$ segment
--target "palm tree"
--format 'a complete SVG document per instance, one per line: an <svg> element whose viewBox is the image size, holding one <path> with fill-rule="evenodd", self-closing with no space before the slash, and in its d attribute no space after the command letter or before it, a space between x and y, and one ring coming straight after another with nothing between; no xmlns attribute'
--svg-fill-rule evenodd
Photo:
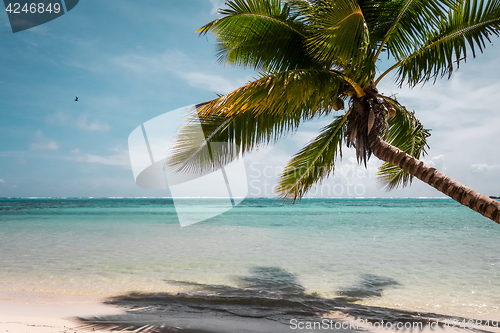
<svg viewBox="0 0 500 333"><path fill-rule="evenodd" d="M178 136L173 156L168 163L179 171L202 172L215 169L260 146L274 143L285 135L296 130L302 122L321 116L331 117L332 122L291 159L280 178L276 192L283 198L299 199L314 185L333 173L337 158L342 156L342 143L355 149L358 162L365 164L372 154L385 162L378 172L379 181L388 189L408 185L416 177L457 201L500 224L500 203L450 178L419 160L426 152L429 131L422 126L418 119L394 98L379 93L377 87L380 81L390 73L394 74L396 83L400 86L407 84L411 87L451 74L470 53L482 52L491 36L498 36L500 27L500 0L232 0L226 2L227 8L219 11L222 16L199 29L200 34L214 33L217 37L218 57L219 62L253 68L259 73L255 80L227 94L197 106L195 116L200 119L206 140L202 143L191 138L197 126L186 124ZM377 76L376 64L383 55L395 64ZM209 153L201 148L215 142L225 142L237 145L238 150L214 145ZM336 112L345 109L343 115Z"/></svg>

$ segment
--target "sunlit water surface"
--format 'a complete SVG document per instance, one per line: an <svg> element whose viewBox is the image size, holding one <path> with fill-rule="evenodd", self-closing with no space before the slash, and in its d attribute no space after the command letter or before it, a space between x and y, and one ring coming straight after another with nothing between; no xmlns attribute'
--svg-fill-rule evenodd
<svg viewBox="0 0 500 333"><path fill-rule="evenodd" d="M226 213L198 224L183 228L178 223L173 202L165 199L0 199L0 294L23 292L74 295L116 296L135 291L147 293L167 292L174 293L203 289L205 285L234 287L237 292L252 289L282 298L304 295L390 308L414 310L485 319L500 319L500 226L450 200L434 199L359 199L305 200L293 206L278 200L248 200ZM198 210L218 204L217 200L195 199L183 202Z"/></svg>

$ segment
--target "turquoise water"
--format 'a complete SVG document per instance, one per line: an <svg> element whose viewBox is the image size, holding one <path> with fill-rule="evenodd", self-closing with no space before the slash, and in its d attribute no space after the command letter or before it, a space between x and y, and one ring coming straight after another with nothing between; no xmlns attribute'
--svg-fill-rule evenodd
<svg viewBox="0 0 500 333"><path fill-rule="evenodd" d="M278 200L246 200L234 209L212 219L184 228L179 227L172 200L165 199L0 199L0 296L21 293L109 296L119 296L130 292L155 293L161 292L174 293L205 289L208 293L216 286L224 286L236 293L251 289L270 297L285 298L291 294L379 307L430 312L486 319L500 319L500 226L450 200L438 199L357 199L305 200L293 206ZM217 200L192 200L183 202L199 209L217 204Z"/></svg>

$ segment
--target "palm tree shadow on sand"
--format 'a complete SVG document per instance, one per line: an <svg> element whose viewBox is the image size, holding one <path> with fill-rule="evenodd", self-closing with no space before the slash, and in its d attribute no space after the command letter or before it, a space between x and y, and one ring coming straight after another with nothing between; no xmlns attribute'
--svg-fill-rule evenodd
<svg viewBox="0 0 500 333"><path fill-rule="evenodd" d="M155 333L166 332L205 333L262 332L271 332L275 333L301 331L305 332L344 331L363 331L380 325L382 321L394 323L401 322L418 329L432 325L442 327L445 321L455 318L433 313L420 313L381 307L361 305L354 302L364 299L381 296L385 289L397 287L400 283L390 278L372 275L362 275L357 283L337 293L340 297L332 298L324 298L314 294L306 294L303 286L298 283L294 275L278 267L253 267L249 276L237 278L239 287L233 287L222 285L209 285L169 280L168 283L190 287L193 291L178 294L158 293L132 293L111 298L105 303L125 308L125 314L88 318L77 318L83 328ZM308 329L298 329L298 324L316 323L324 326ZM347 326L350 322L360 326Z"/></svg>

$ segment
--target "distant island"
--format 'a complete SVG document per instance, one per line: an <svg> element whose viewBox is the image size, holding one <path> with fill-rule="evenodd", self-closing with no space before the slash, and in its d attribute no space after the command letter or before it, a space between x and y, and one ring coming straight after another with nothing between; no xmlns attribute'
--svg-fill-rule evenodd
<svg viewBox="0 0 500 333"><path fill-rule="evenodd" d="M500 199L500 196L488 196L492 199Z"/></svg>

